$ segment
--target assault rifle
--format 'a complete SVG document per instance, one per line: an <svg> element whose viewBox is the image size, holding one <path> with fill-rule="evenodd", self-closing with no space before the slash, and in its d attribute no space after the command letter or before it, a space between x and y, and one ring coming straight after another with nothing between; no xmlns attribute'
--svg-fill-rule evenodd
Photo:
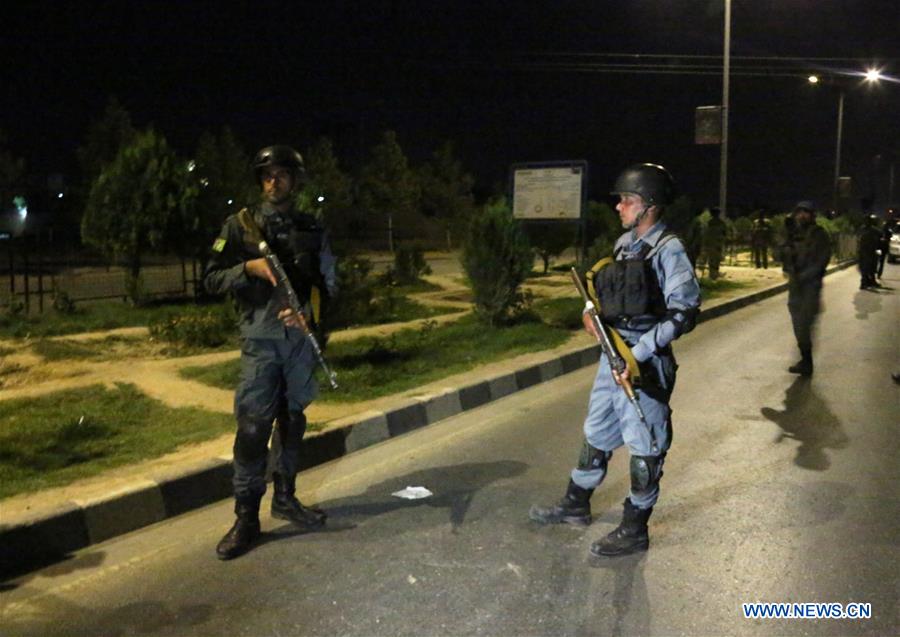
<svg viewBox="0 0 900 637"><path fill-rule="evenodd" d="M595 305L589 296L574 266L571 270L572 278L585 304L585 310L589 315L597 331L599 343L603 352L607 356L615 381L621 386L643 424L647 426L646 418L640 405L630 380L620 376L627 368L626 362L616 349L610 340L609 336ZM652 445L655 452L657 445L656 439L652 428L648 427L651 435Z"/></svg>
<svg viewBox="0 0 900 637"><path fill-rule="evenodd" d="M279 258L271 249L263 237L262 233L249 211L245 209L238 214L238 220L251 239L256 242L261 253L266 260L276 279L276 286L283 294L288 304L289 309L293 312L305 336L312 347L315 357L325 374L333 390L338 388L337 375L329 366L326 361L322 350L315 336L303 311L302 306L296 293Z"/></svg>

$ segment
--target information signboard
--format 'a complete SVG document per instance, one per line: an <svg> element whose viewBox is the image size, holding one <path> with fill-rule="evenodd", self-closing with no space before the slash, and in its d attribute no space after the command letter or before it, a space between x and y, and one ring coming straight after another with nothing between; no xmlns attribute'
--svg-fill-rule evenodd
<svg viewBox="0 0 900 637"><path fill-rule="evenodd" d="M583 161L519 164L512 167L513 214L516 219L548 219L577 220L581 218L586 191L587 164Z"/></svg>

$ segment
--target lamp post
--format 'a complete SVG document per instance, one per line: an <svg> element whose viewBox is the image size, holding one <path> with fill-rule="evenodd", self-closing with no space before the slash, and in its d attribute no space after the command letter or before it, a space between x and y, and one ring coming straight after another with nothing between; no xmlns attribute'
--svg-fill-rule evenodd
<svg viewBox="0 0 900 637"><path fill-rule="evenodd" d="M844 84L838 84L832 76L831 83L837 86L839 91L837 120L836 129L836 140L835 159L833 183L833 207L836 213L838 209L842 143L843 133L844 103L846 90ZM868 69L864 75L864 81L871 84L879 82L882 76L878 69ZM810 75L807 81L811 84L818 84L820 80L819 76L815 75Z"/></svg>
<svg viewBox="0 0 900 637"><path fill-rule="evenodd" d="M723 59L723 91L722 104L721 127L722 134L720 152L720 180L719 207L723 215L727 215L727 176L729 91L730 57L731 11L731 0L725 0Z"/></svg>

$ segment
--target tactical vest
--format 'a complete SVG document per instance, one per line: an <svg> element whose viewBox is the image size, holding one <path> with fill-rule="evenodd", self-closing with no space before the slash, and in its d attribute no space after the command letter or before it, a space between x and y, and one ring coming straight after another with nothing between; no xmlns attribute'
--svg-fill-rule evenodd
<svg viewBox="0 0 900 637"><path fill-rule="evenodd" d="M298 295L305 300L310 299L312 288L324 289L324 282L320 268L320 254L324 239L324 229L313 215L294 211L284 213L276 212L267 216L259 210L255 210L252 214L257 226L261 228L268 244L282 263Z"/></svg>
<svg viewBox="0 0 900 637"><path fill-rule="evenodd" d="M599 302L601 315L604 320L612 324L638 316L650 315L662 318L667 310L663 293L656 273L652 265L652 258L665 243L675 237L675 233L663 232L655 246L644 244L636 255L620 260L616 259L622 248L617 249L611 258L603 259L592 267L587 276L592 283Z"/></svg>

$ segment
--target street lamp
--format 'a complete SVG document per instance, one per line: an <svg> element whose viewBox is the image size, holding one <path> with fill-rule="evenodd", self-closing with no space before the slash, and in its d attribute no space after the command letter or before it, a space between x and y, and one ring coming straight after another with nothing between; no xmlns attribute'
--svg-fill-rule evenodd
<svg viewBox="0 0 900 637"><path fill-rule="evenodd" d="M838 209L838 196L841 160L842 136L844 109L845 88L843 84L838 84L832 76L831 83L838 86L839 92L836 134L836 139L835 162L833 184L833 207L836 212ZM878 69L873 68L866 71L863 77L867 83L878 83L883 77ZM814 74L807 77L809 83L814 85L820 83L820 77Z"/></svg>

